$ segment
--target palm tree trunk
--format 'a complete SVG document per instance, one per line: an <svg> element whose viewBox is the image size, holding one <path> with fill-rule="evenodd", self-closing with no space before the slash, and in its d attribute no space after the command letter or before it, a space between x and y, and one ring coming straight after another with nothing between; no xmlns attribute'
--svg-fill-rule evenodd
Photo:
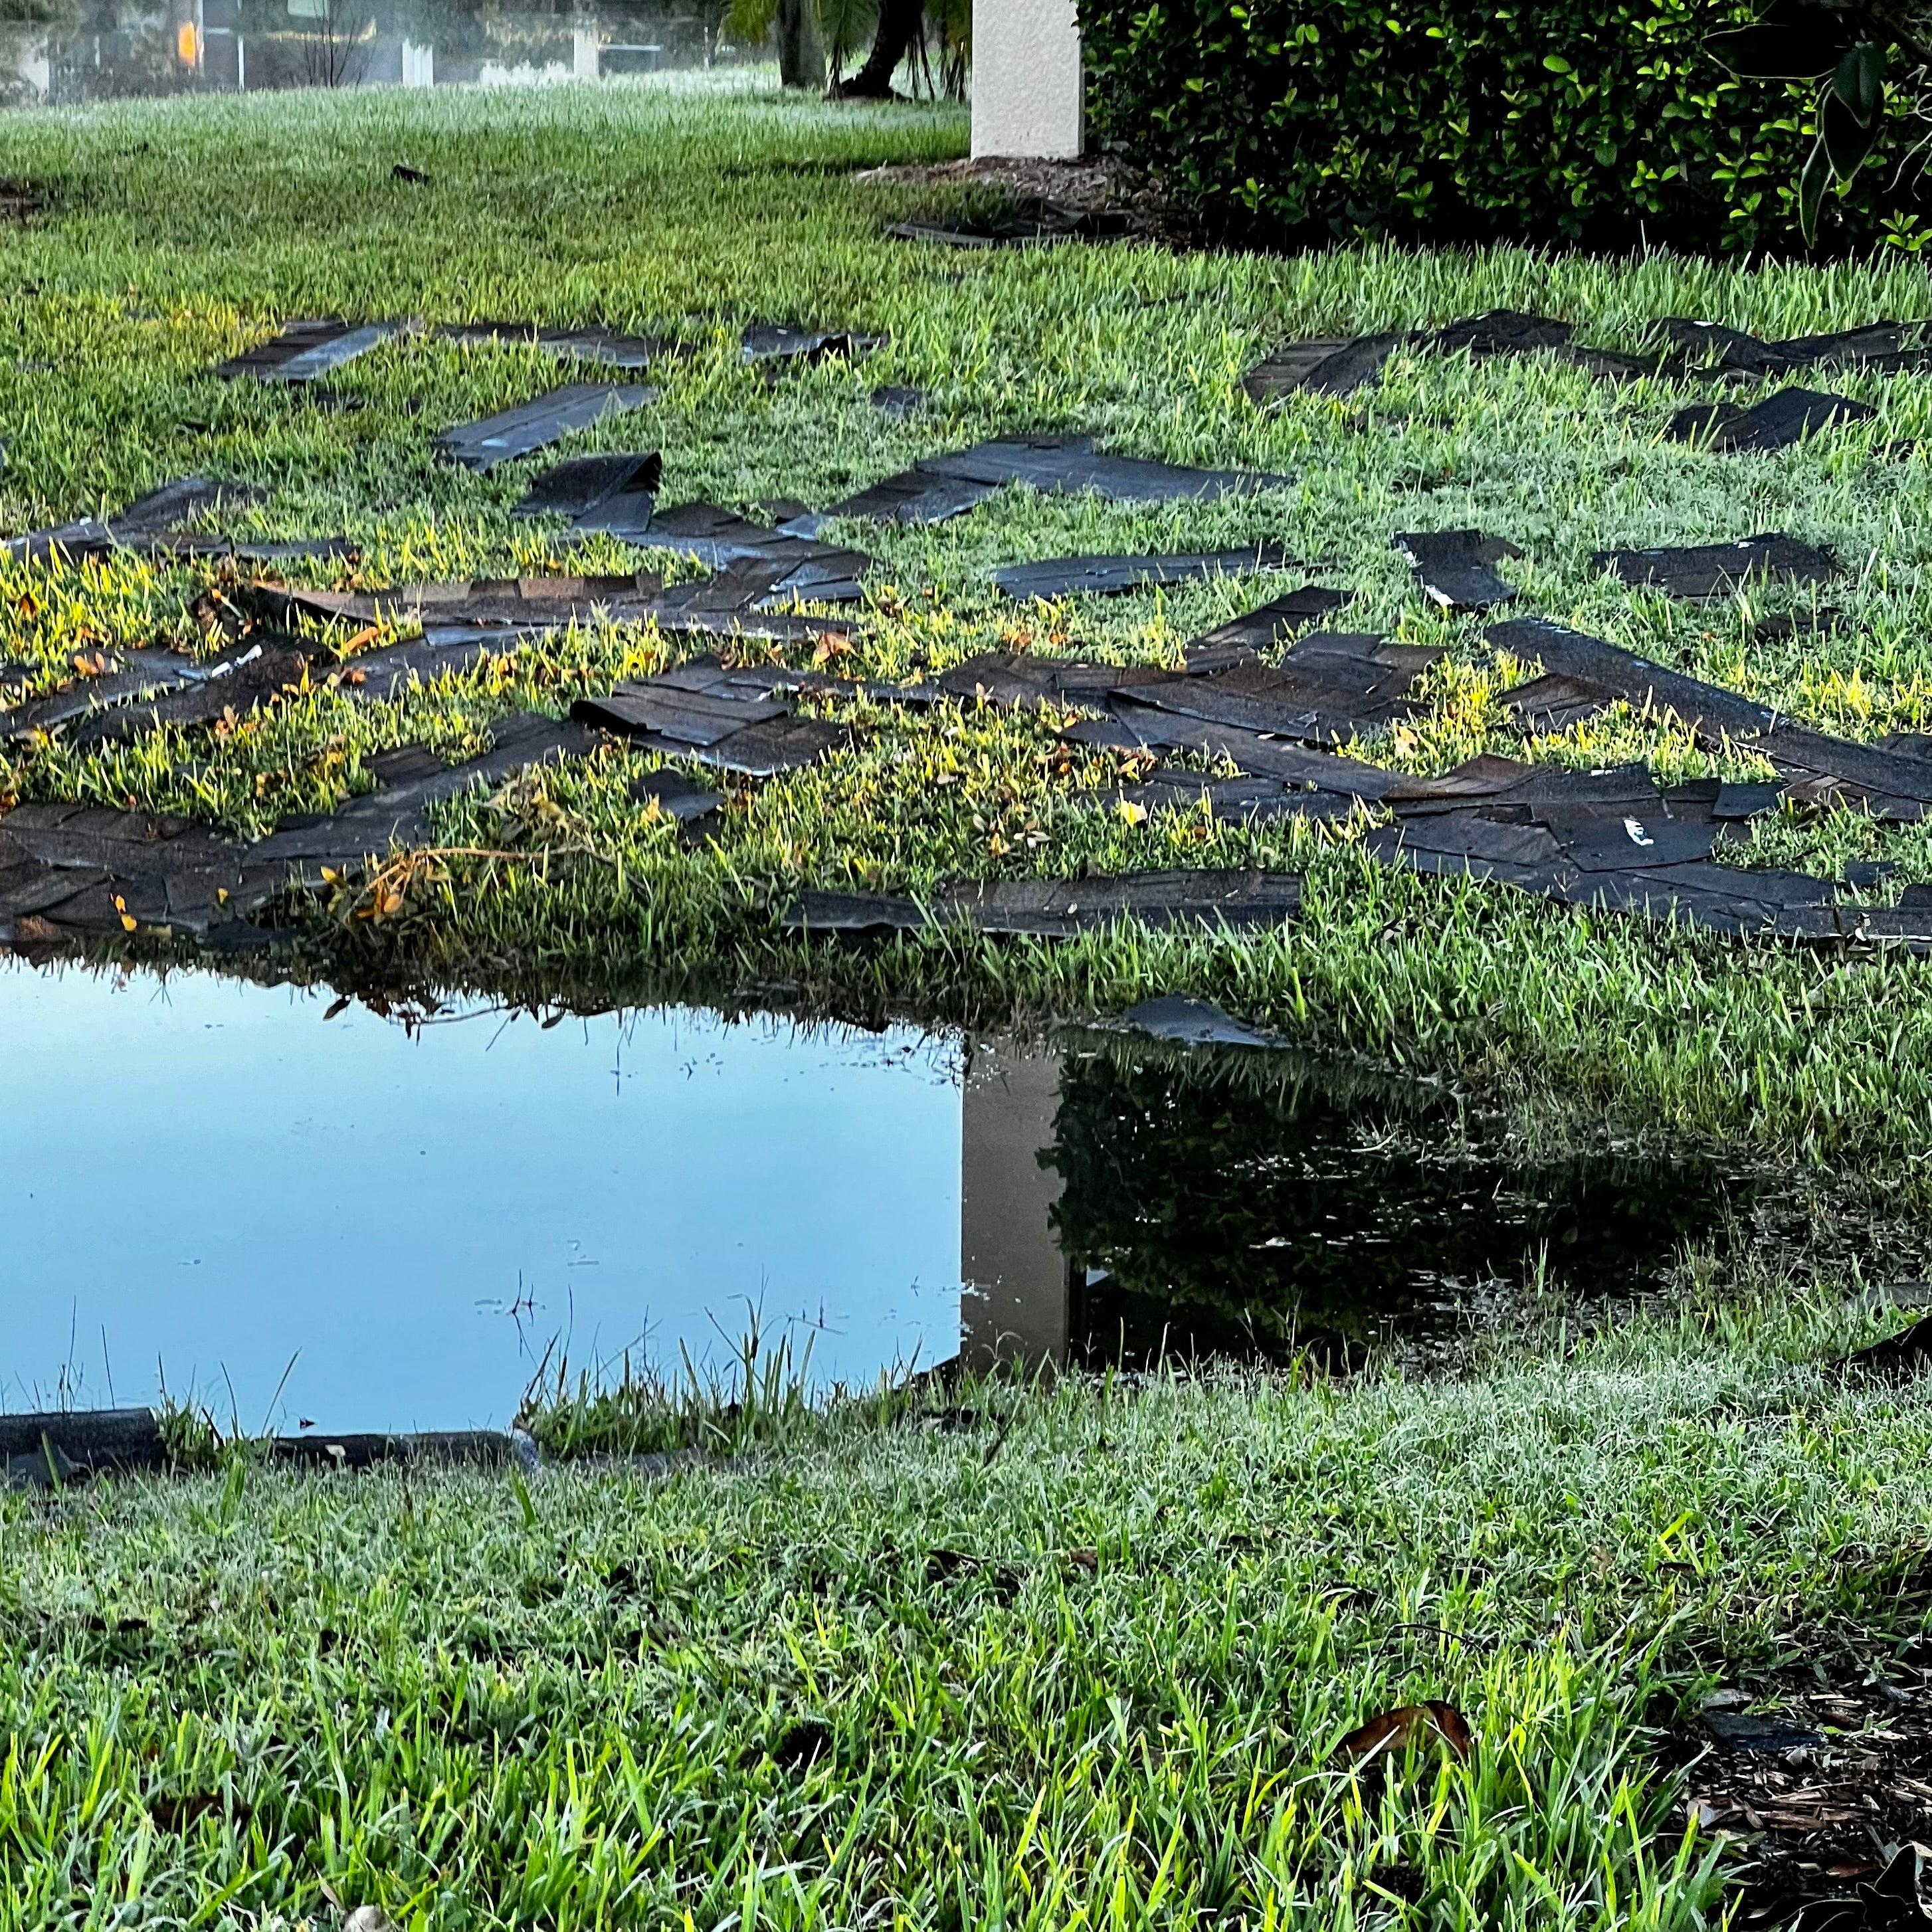
<svg viewBox="0 0 1932 1932"><path fill-rule="evenodd" d="M776 25L782 84L787 88L823 89L826 81L824 50L818 32L814 0L777 0Z"/></svg>
<svg viewBox="0 0 1932 1932"><path fill-rule="evenodd" d="M922 31L924 14L924 0L881 0L874 40L863 68L840 92L848 97L882 99L890 97L892 77Z"/></svg>

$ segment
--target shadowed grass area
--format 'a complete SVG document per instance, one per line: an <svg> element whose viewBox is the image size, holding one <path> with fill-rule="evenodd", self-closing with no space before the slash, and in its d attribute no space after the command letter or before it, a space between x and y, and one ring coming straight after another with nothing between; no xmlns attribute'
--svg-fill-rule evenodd
<svg viewBox="0 0 1932 1932"><path fill-rule="evenodd" d="M1357 748L1376 761L1433 772L1480 750L1523 752L1496 699L1509 680L1480 633L1428 610L1388 541L1394 530L1477 524L1519 542L1527 605L1859 737L1932 724L1932 589L1924 580L1932 384L1918 376L1832 375L1880 415L1777 456L1722 457L1662 440L1684 387L1602 384L1553 361L1396 356L1379 389L1257 412L1240 394L1240 372L1280 335L1406 326L1510 304L1568 316L1586 340L1634 348L1658 317L1701 315L1774 335L1932 312L1922 268L1905 261L1825 267L1353 250L1283 259L1113 245L975 254L887 242L883 223L945 206L942 191L844 171L956 154L965 131L956 110L786 101L759 75L527 91L317 94L120 106L0 120L0 170L47 191L48 214L0 235L0 519L14 529L106 508L190 470L237 477L266 493L231 526L260 536L349 534L364 547L361 582L650 563L608 542L579 550L508 514L537 464L475 478L434 458L436 432L577 374L528 348L398 339L344 370L322 398L212 381L205 371L293 314L601 322L677 337L694 352L652 371L660 399L572 446L663 448L668 499L826 504L922 454L1014 428L1089 428L1124 452L1282 472L1291 487L1224 503L1142 510L1013 490L939 529L842 528L879 557L849 670L893 677L1000 644L1171 662L1184 640L1283 586L1243 579L1050 607L999 600L988 578L999 563L1052 554L1287 542L1322 579L1360 593L1345 622L1450 647L1424 717ZM1454 1076L1490 1094L1830 1154L1918 1150L1932 1128L1932 968L1904 958L1814 955L1719 943L1372 868L1352 849L1360 826L1252 832L1172 813L1129 826L1083 802L1118 781L1107 756L1064 754L1046 721L856 706L860 740L814 771L736 792L713 842L692 853L629 788L654 760L619 751L442 812L448 854L400 869L400 908L376 922L354 894L310 916L314 931L400 971L614 986L644 973L718 988L778 980L831 998L933 1008L1088 1010L1180 987L1216 997L1298 1036ZM0 797L70 797L187 812L248 834L366 787L371 754L414 740L458 755L512 709L547 709L668 661L656 634L596 627L381 706L319 690L208 733L166 733L83 758L56 746L0 755ZM1121 934L1059 949L922 940L860 960L806 954L772 920L804 884L919 889L943 878L1252 862L1306 870L1308 908L1298 926L1258 942ZM0 655L58 683L78 650L196 634L189 604L223 574L118 559L68 568L0 564ZM1841 632L1760 644L1754 623L1809 602L1765 590L1701 609L1629 592L1589 565L1600 546L1725 539L1777 528L1833 547L1846 566ZM1932 874L1932 838L1845 813L1762 826L1744 859L1836 872L1852 859L1896 862L1880 898ZM1647 756L1670 776L1762 768L1699 752L1674 726L1620 710L1532 748L1576 765ZM751 320L848 326L890 338L875 356L768 380L738 359L737 331ZM876 386L920 387L928 406L903 419L874 408Z"/></svg>
<svg viewBox="0 0 1932 1932"><path fill-rule="evenodd" d="M661 1480L622 1462L542 1473L292 1477L237 1459L209 1476L0 1498L7 1618L0 1643L0 1926L331 1923L329 1903L381 1904L398 1927L1104 1924L1695 1928L1719 1921L1718 1848L1688 1825L1652 1754L1660 1728L1713 1688L1795 1652L1876 1655L1922 1629L1932 1412L1920 1393L1846 1382L1820 1366L1874 1325L1832 1300L1761 1282L1757 1292L1572 1342L1500 1345L1472 1379L1102 1383L886 1395L767 1414L730 1461L688 1462ZM1428 1742L1375 1772L1336 1759L1339 1740L1378 1711L1429 1698L1454 1703L1474 1735L1468 1762Z"/></svg>

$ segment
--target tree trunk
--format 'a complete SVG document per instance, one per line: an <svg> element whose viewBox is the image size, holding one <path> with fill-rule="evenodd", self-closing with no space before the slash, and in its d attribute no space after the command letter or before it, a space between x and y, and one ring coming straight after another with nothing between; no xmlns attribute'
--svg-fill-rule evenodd
<svg viewBox="0 0 1932 1932"><path fill-rule="evenodd" d="M826 84L825 54L818 32L814 0L777 0L776 26L782 82L785 87L822 90Z"/></svg>
<svg viewBox="0 0 1932 1932"><path fill-rule="evenodd" d="M923 23L925 0L881 0L874 40L863 68L841 91L847 97L880 99L890 98L892 78L920 33Z"/></svg>

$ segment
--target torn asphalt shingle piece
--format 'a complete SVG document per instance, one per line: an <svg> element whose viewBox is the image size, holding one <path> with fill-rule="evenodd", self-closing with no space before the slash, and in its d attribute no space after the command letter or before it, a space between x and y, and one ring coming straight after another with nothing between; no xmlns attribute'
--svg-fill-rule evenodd
<svg viewBox="0 0 1932 1932"><path fill-rule="evenodd" d="M1477 357L1528 353L1569 347L1574 332L1572 325L1556 319L1509 309L1498 309L1449 323L1424 339L1431 350L1444 355L1465 352Z"/></svg>
<svg viewBox="0 0 1932 1932"><path fill-rule="evenodd" d="M1720 325L1672 317L1661 324L1664 332L1696 374L1772 376L1814 368L1861 368L1889 372L1926 366L1925 326L1878 323L1842 332L1767 341Z"/></svg>
<svg viewBox="0 0 1932 1932"><path fill-rule="evenodd" d="M1067 880L1022 880L942 886L925 904L889 896L808 891L784 918L786 929L806 932L859 934L965 928L988 934L1070 938L1130 917L1159 928L1198 923L1241 931L1270 929L1292 917L1300 905L1300 880L1295 874L1238 871L1196 871L1149 873Z"/></svg>
<svg viewBox="0 0 1932 1932"><path fill-rule="evenodd" d="M1932 808L1932 763L1882 747L1843 740L1796 724L1776 710L1652 663L1601 640L1540 620L1522 618L1492 626L1486 636L1493 647L1523 659L1540 658L1548 670L1605 693L1605 702L1625 701L1640 710L1672 712L1712 748L1744 748L1765 758L1786 777L1788 789L1814 802L1859 805L1876 817L1899 822L1915 822Z"/></svg>
<svg viewBox="0 0 1932 1932"><path fill-rule="evenodd" d="M286 868L290 880L315 889L323 884L322 868L340 872L356 868L370 856L385 857L394 846L421 847L433 838L430 808L482 784L498 784L533 766L587 754L598 742L596 734L583 726L530 712L500 719L491 725L492 748L462 764L448 766L416 747L374 762L379 784L373 792L349 799L332 814L289 820L247 852L250 865Z"/></svg>
<svg viewBox="0 0 1932 1932"><path fill-rule="evenodd" d="M1830 552L1780 533L1766 533L1732 543L1672 548L1604 550L1593 555L1592 568L1611 570L1630 588L1657 588L1674 597L1697 600L1728 596L1751 580L1804 585L1827 584L1840 574Z"/></svg>
<svg viewBox="0 0 1932 1932"><path fill-rule="evenodd" d="M1290 568L1295 560L1280 544L1261 544L1250 548L1210 553L1062 558L1006 567L994 572L992 580L1002 593L1016 599L1052 599L1077 595L1114 595L1144 587L1220 575L1238 575Z"/></svg>
<svg viewBox="0 0 1932 1932"><path fill-rule="evenodd" d="M1504 559L1522 556L1522 550L1508 542L1472 529L1438 532L1399 533L1391 539L1394 546L1410 565L1426 595L1446 612L1481 611L1514 601L1520 592L1494 571L1493 566Z"/></svg>
<svg viewBox="0 0 1932 1932"><path fill-rule="evenodd" d="M142 699L154 698L189 687L218 683L260 656L262 646L244 643L200 661L158 649L128 649L100 658L99 670L58 692L0 710L0 743L57 730Z"/></svg>
<svg viewBox="0 0 1932 1932"><path fill-rule="evenodd" d="M629 538L641 538L650 527L662 478L663 462L660 452L626 452L586 456L566 460L536 478L512 513L520 518L557 514L570 519L572 534L608 533Z"/></svg>
<svg viewBox="0 0 1932 1932"><path fill-rule="evenodd" d="M167 725L184 727L212 723L229 715L244 716L306 680L311 660L308 650L290 643L275 641L253 644L230 656L220 667L220 675L206 674L162 692L137 697L115 709L97 710L75 724L66 734L66 742L77 750L129 742L148 731Z"/></svg>
<svg viewBox="0 0 1932 1932"><path fill-rule="evenodd" d="M1184 648L1184 664L1189 674L1203 674L1229 668L1285 641L1297 632L1334 615L1352 601L1353 594L1312 584L1302 586L1196 637Z"/></svg>
<svg viewBox="0 0 1932 1932"><path fill-rule="evenodd" d="M621 682L602 697L580 700L572 708L573 720L622 735L653 749L747 776L763 778L802 768L851 739L850 728L832 722L796 718L788 700L775 694L787 674L734 670L713 658L698 658L654 678Z"/></svg>
<svg viewBox="0 0 1932 1932"><path fill-rule="evenodd" d="M1749 408L1724 402L1695 404L1677 412L1666 432L1670 440L1721 451L1775 452L1788 448L1832 425L1870 419L1878 412L1870 406L1839 396L1795 387L1780 390Z"/></svg>
<svg viewBox="0 0 1932 1932"><path fill-rule="evenodd" d="M849 358L868 353L882 346L885 338L848 331L821 331L797 327L759 325L745 329L741 339L741 360L749 364L800 363L812 365L830 358Z"/></svg>
<svg viewBox="0 0 1932 1932"><path fill-rule="evenodd" d="M212 373L225 380L250 379L266 382L301 386L328 375L396 334L408 332L415 325L400 320L360 324L325 318L286 322L274 337L219 365Z"/></svg>
<svg viewBox="0 0 1932 1932"><path fill-rule="evenodd" d="M1290 485L1292 478L1260 472L1205 470L1096 452L1088 435L1043 435L994 440L967 449L921 459L915 466L830 506L825 516L870 516L905 524L939 521L955 516L1003 487L1020 484L1046 494L1092 492L1120 503L1208 501Z"/></svg>
<svg viewBox="0 0 1932 1932"><path fill-rule="evenodd" d="M628 371L641 370L656 361L675 352L676 345L661 338L620 333L595 324L577 328L550 328L505 320L438 325L433 332L437 338L466 344L528 345L561 358L572 358Z"/></svg>
<svg viewBox="0 0 1932 1932"><path fill-rule="evenodd" d="M604 382L566 384L530 401L472 423L453 427L436 438L436 447L447 459L482 472L590 428L608 416L638 409L656 399L656 392L642 386Z"/></svg>
<svg viewBox="0 0 1932 1932"><path fill-rule="evenodd" d="M874 560L864 553L830 545L753 522L708 503L681 505L656 514L650 529L649 543L690 557L719 574L739 569L743 590L736 608L747 608L787 602L851 602L862 597L862 576Z"/></svg>
<svg viewBox="0 0 1932 1932"><path fill-rule="evenodd" d="M1396 333L1347 338L1327 338L1282 344L1246 373L1242 389L1250 400L1262 406L1274 403L1292 393L1306 393L1340 398L1379 380L1384 364L1394 350L1416 338L1408 334Z"/></svg>

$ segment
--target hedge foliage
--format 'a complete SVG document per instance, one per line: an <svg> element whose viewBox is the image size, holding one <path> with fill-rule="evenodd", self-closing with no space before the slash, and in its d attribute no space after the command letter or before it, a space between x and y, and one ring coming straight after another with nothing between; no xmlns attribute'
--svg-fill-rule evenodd
<svg viewBox="0 0 1932 1932"><path fill-rule="evenodd" d="M1100 142L1148 165L1215 228L1297 240L1370 233L1444 241L1504 239L1622 248L1647 240L1688 249L1798 248L1796 182L1815 133L1810 85L1739 81L1705 50L1707 34L1758 17L1761 0L1078 0L1088 63L1090 128ZM1932 236L1916 146L1926 132L1908 87L1893 89L1886 136L1846 190L1828 195L1823 247L1922 246Z"/></svg>

